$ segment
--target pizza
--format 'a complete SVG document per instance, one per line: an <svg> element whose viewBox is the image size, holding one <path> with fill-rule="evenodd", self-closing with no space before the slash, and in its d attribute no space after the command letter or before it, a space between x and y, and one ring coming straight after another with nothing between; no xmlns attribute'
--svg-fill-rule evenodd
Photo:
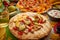
<svg viewBox="0 0 60 40"><path fill-rule="evenodd" d="M49 10L51 7L51 2L50 4L49 0L20 0L19 2L18 0L17 6L20 10L21 11L25 11L23 12L29 11L41 13L45 13L44 12Z"/></svg>
<svg viewBox="0 0 60 40"><path fill-rule="evenodd" d="M9 24L9 28L12 34L19 39L37 39L42 38L48 35L51 29L51 26L48 19L45 17L43 15L31 12L25 12L27 13L22 13L18 14L10 19Z"/></svg>

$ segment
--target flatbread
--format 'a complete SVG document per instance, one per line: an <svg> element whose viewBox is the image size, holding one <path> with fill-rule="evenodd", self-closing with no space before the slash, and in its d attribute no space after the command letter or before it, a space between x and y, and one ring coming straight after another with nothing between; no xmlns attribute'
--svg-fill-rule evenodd
<svg viewBox="0 0 60 40"><path fill-rule="evenodd" d="M51 29L51 26L48 19L44 16L36 13L30 12L25 12L27 13L22 13L18 14L10 19L9 24L9 28L12 34L19 39L37 39L42 38L48 35ZM28 19L28 20L27 21L27 19ZM25 20L25 21L24 22L24 20ZM40 20L40 21L39 22L39 20ZM36 22L36 23L35 24L35 22Z"/></svg>

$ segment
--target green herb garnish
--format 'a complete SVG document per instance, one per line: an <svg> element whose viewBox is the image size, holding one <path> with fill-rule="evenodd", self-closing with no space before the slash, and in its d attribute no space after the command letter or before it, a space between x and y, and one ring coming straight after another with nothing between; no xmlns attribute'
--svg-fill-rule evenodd
<svg viewBox="0 0 60 40"><path fill-rule="evenodd" d="M9 29L9 26L7 26L6 29L6 40L8 40L9 36L12 40L19 40L14 36L12 35Z"/></svg>

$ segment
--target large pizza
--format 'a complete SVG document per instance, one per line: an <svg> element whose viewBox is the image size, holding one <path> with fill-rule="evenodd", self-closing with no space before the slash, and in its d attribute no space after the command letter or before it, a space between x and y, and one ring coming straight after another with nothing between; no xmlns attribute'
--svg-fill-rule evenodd
<svg viewBox="0 0 60 40"><path fill-rule="evenodd" d="M9 26L9 28L12 34L19 39L37 39L42 38L48 35L51 29L51 27L48 19L42 15L36 13L30 12L25 12L27 13L22 13L18 14L10 19Z"/></svg>
<svg viewBox="0 0 60 40"><path fill-rule="evenodd" d="M50 4L49 0L20 0L19 2L18 0L17 6L20 10L21 11L29 11L42 13L50 9L51 7L51 2Z"/></svg>

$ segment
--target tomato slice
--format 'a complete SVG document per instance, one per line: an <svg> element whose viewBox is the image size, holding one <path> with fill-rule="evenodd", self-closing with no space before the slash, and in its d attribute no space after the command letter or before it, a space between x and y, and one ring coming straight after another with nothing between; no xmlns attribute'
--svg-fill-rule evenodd
<svg viewBox="0 0 60 40"><path fill-rule="evenodd" d="M18 27L13 27L14 30L18 30Z"/></svg>
<svg viewBox="0 0 60 40"><path fill-rule="evenodd" d="M28 10L31 8L27 7L25 8Z"/></svg>
<svg viewBox="0 0 60 40"><path fill-rule="evenodd" d="M20 31L19 30L18 35L23 35L23 33L24 32Z"/></svg>
<svg viewBox="0 0 60 40"><path fill-rule="evenodd" d="M25 0L20 0L19 3L19 4L23 6L24 5L23 2Z"/></svg>
<svg viewBox="0 0 60 40"><path fill-rule="evenodd" d="M32 22L29 26L28 31L30 32L32 29L34 24Z"/></svg>
<svg viewBox="0 0 60 40"><path fill-rule="evenodd" d="M19 2L20 6L22 3L23 2Z"/></svg>
<svg viewBox="0 0 60 40"><path fill-rule="evenodd" d="M44 21L39 19L38 22L39 23L45 23L46 21L45 19Z"/></svg>
<svg viewBox="0 0 60 40"><path fill-rule="evenodd" d="M29 32L31 32L31 29L28 29Z"/></svg>
<svg viewBox="0 0 60 40"><path fill-rule="evenodd" d="M39 18L38 23L42 23L42 19L41 21Z"/></svg>
<svg viewBox="0 0 60 40"><path fill-rule="evenodd" d="M31 23L30 26L33 26L35 24Z"/></svg>
<svg viewBox="0 0 60 40"><path fill-rule="evenodd" d="M32 22L32 20L28 15L27 18L28 19Z"/></svg>
<svg viewBox="0 0 60 40"><path fill-rule="evenodd" d="M28 30L28 32L31 32L32 28L33 27L29 27Z"/></svg>
<svg viewBox="0 0 60 40"><path fill-rule="evenodd" d="M26 21L22 20L19 22L26 23L24 22Z"/></svg>

